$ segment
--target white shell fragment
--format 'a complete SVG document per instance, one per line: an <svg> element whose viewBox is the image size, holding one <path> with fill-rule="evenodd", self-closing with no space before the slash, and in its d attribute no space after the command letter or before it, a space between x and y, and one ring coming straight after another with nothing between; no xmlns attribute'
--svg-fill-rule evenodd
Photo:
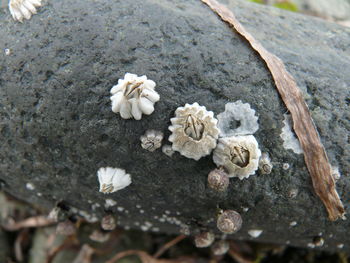
<svg viewBox="0 0 350 263"><path fill-rule="evenodd" d="M107 167L103 169L103 167L98 170L97 174L100 185L100 187L99 191L106 194L115 192L124 188L131 184L131 179L130 175L126 173L123 169Z"/></svg>
<svg viewBox="0 0 350 263"><path fill-rule="evenodd" d="M259 129L258 118L255 114L255 110L251 108L248 103L244 103L240 100L232 103L227 103L225 106L225 111L217 115L218 121L218 126L220 130L220 137L227 137L239 135L250 135L255 133ZM235 122L237 127L231 127Z"/></svg>
<svg viewBox="0 0 350 263"><path fill-rule="evenodd" d="M338 180L342 177L341 176L338 166L335 166L331 165L331 173L334 179L335 180L337 181Z"/></svg>
<svg viewBox="0 0 350 263"><path fill-rule="evenodd" d="M112 111L120 114L123 119L127 119L134 118L135 120L139 120L142 118L142 114L150 115L154 110L154 103L159 101L160 97L158 93L154 90L156 85L154 81L150 80L144 75L139 77L135 74L126 73L123 79L119 79L117 85L112 87L111 91Z"/></svg>
<svg viewBox="0 0 350 263"><path fill-rule="evenodd" d="M298 154L302 154L304 152L303 151L300 145L299 141L292 130L292 120L290 114L284 114L284 118L283 122L284 126L280 135L283 141L283 147L286 149L291 149L294 153Z"/></svg>
<svg viewBox="0 0 350 263"><path fill-rule="evenodd" d="M173 150L180 152L180 154L188 158L198 160L202 157L210 154L212 150L216 147L216 143L219 134L219 130L217 127L217 119L215 119L212 111L207 111L205 107L200 105L196 102L192 104L187 104L183 107L179 107L175 112L175 117L170 119L172 124L169 129L172 133L169 138L172 143Z"/></svg>
<svg viewBox="0 0 350 263"><path fill-rule="evenodd" d="M12 16L14 20L22 22L23 22L24 17L26 19L30 19L32 15L37 13L37 7L40 7L42 4L42 0L10 0L9 3L9 9Z"/></svg>
<svg viewBox="0 0 350 263"><path fill-rule="evenodd" d="M262 234L263 230L257 229L251 229L253 230L249 230L248 233L251 237L256 238L260 236Z"/></svg>
<svg viewBox="0 0 350 263"><path fill-rule="evenodd" d="M145 134L140 137L141 143L142 148L152 152L161 147L161 145L163 137L163 133L159 131L153 130L147 130Z"/></svg>
<svg viewBox="0 0 350 263"><path fill-rule="evenodd" d="M223 166L227 171L230 177L237 177L242 180L243 178L247 178L251 175L255 174L255 171L258 169L259 159L261 155L261 151L258 147L258 143L253 135L248 135L246 136L233 136L224 138L220 138L217 146L213 154L213 160L217 166Z"/></svg>

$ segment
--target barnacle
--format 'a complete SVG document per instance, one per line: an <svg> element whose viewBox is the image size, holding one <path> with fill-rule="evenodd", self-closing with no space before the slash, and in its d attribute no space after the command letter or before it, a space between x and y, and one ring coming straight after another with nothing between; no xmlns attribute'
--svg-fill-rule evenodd
<svg viewBox="0 0 350 263"><path fill-rule="evenodd" d="M11 14L15 21L16 20L22 22L24 18L26 19L30 19L32 15L37 13L37 12L36 8L41 6L42 4L41 5L42 0L10 0L9 3L9 9Z"/></svg>
<svg viewBox="0 0 350 263"><path fill-rule="evenodd" d="M144 75L140 77L134 74L126 73L123 79L119 79L117 85L112 87L111 91L112 111L116 113L120 113L121 117L125 119L129 119L133 117L134 119L139 120L142 118L142 114L150 115L154 110L154 103L160 100L160 96L154 89L156 85L154 81L150 80Z"/></svg>
<svg viewBox="0 0 350 263"><path fill-rule="evenodd" d="M214 233L210 232L202 232L195 236L194 240L195 244L196 247L201 248L208 247L214 242L215 238L215 237Z"/></svg>
<svg viewBox="0 0 350 263"><path fill-rule="evenodd" d="M232 234L240 230L242 226L242 219L241 215L237 212L233 210L226 210L224 211L220 211L222 212L218 215L217 222L217 228L222 232L226 234Z"/></svg>
<svg viewBox="0 0 350 263"><path fill-rule="evenodd" d="M208 180L208 185L210 188L219 192L223 192L226 191L229 185L229 179L228 175L224 170L223 168L218 168L220 169L215 169L211 171L208 175L207 182Z"/></svg>
<svg viewBox="0 0 350 263"><path fill-rule="evenodd" d="M272 170L273 166L273 163L272 165L271 160L268 153L264 152L266 153L262 153L262 154L259 161L259 171L263 174L270 174Z"/></svg>
<svg viewBox="0 0 350 263"><path fill-rule="evenodd" d="M299 142L291 128L292 124L291 116L288 114L284 114L284 118L283 122L284 126L280 135L283 141L283 147L286 149L291 149L294 153L298 154L302 154L303 152Z"/></svg>
<svg viewBox="0 0 350 263"><path fill-rule="evenodd" d="M169 129L172 133L169 138L172 143L173 150L178 151L185 157L197 160L204 156L209 155L216 146L216 142L219 134L219 130L217 127L217 119L215 119L212 111L207 111L205 107L200 105L196 102L192 104L187 104L183 107L179 107L175 112L175 117L170 119L172 124Z"/></svg>
<svg viewBox="0 0 350 263"><path fill-rule="evenodd" d="M100 168L97 173L98 179L100 184L100 188L99 191L106 194L107 193L112 193L122 189L126 187L131 184L131 179L130 175L125 172L125 170L117 168L105 167L107 168Z"/></svg>
<svg viewBox="0 0 350 263"><path fill-rule="evenodd" d="M244 136L235 136L220 138L217 146L213 154L213 159L217 166L222 166L226 169L229 174L229 177L239 177L239 179L247 178L251 175L256 173L255 172L258 168L259 160L261 153L260 149L258 148L258 144L254 136L250 135Z"/></svg>
<svg viewBox="0 0 350 263"><path fill-rule="evenodd" d="M162 148L162 152L167 155L167 156L172 157L173 153L174 155L174 150L173 150L171 145L164 145Z"/></svg>
<svg viewBox="0 0 350 263"><path fill-rule="evenodd" d="M255 114L255 110L251 108L248 103L244 103L240 100L232 103L227 103L225 106L225 111L217 115L218 121L218 126L220 130L220 137L228 137L238 135L248 135L253 134L257 131L259 127L258 122L258 118ZM238 127L231 127L234 122Z"/></svg>
<svg viewBox="0 0 350 263"><path fill-rule="evenodd" d="M140 137L141 143L142 148L152 152L161 147L161 145L163 137L163 133L159 131L153 130L147 130L145 134Z"/></svg>

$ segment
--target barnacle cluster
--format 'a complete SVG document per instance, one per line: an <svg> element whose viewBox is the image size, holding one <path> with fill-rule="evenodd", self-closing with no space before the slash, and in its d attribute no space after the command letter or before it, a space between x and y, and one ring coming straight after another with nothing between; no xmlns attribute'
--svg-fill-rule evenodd
<svg viewBox="0 0 350 263"><path fill-rule="evenodd" d="M37 7L39 7L43 4L41 4L42 0L10 0L9 3L9 9L11 14L14 19L14 20L22 22L24 18L26 19L30 19L32 15L37 13Z"/></svg>
<svg viewBox="0 0 350 263"><path fill-rule="evenodd" d="M185 157L197 160L204 156L209 155L216 146L219 133L219 129L217 127L217 119L215 119L212 111L207 111L205 107L195 103L191 104L187 104L183 107L179 107L175 112L175 117L170 119L172 124L169 129L172 133L169 138L172 143L173 150L178 151Z"/></svg>
<svg viewBox="0 0 350 263"><path fill-rule="evenodd" d="M133 118L139 121L142 117L142 114L150 115L154 110L154 103L159 101L160 97L158 93L154 90L156 85L154 81L150 80L144 75L140 77L134 74L126 73L123 79L119 79L117 85L112 87L111 91L112 111L116 113L120 113L120 116L125 119Z"/></svg>
<svg viewBox="0 0 350 263"><path fill-rule="evenodd" d="M218 121L218 126L220 130L220 137L227 137L239 135L248 135L253 134L257 131L259 127L258 122L258 118L255 114L255 110L251 108L248 103L244 103L240 100L225 104L225 111L217 115ZM231 127L232 123L236 123L235 127Z"/></svg>
<svg viewBox="0 0 350 263"><path fill-rule="evenodd" d="M242 180L243 178L247 178L251 175L255 173L258 168L259 160L261 153L260 149L258 148L258 144L254 136L250 135L245 136L235 136L220 138L217 146L214 151L213 158L214 161L217 166L223 166L227 170L229 177L237 177Z"/></svg>
<svg viewBox="0 0 350 263"><path fill-rule="evenodd" d="M104 168L103 167L98 170L97 174L100 185L100 187L99 191L106 194L115 192L124 188L131 184L131 179L130 175L125 172L125 170L117 168L108 167Z"/></svg>

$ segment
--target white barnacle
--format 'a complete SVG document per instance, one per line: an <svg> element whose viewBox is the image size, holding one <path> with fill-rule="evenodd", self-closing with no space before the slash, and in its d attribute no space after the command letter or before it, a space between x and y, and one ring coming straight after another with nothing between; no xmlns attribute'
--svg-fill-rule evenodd
<svg viewBox="0 0 350 263"><path fill-rule="evenodd" d="M37 13L37 7L40 7L42 4L42 0L10 0L9 3L9 9L11 14L14 19L14 20L22 22L23 22L24 17L26 19L30 19L32 15Z"/></svg>
<svg viewBox="0 0 350 263"><path fill-rule="evenodd" d="M130 175L125 172L125 170L117 168L106 167L106 168L103 167L98 170L97 174L100 185L100 187L99 191L106 194L115 192L124 188L131 184L131 179Z"/></svg>
<svg viewBox="0 0 350 263"><path fill-rule="evenodd" d="M300 145L299 141L292 130L292 120L290 115L288 114L284 114L284 118L283 122L284 126L283 125L282 131L280 135L283 141L283 147L286 149L291 149L294 153L298 154L302 154L304 152L303 151Z"/></svg>
<svg viewBox="0 0 350 263"><path fill-rule="evenodd" d="M197 160L204 156L209 155L214 148L215 148L219 133L219 129L217 127L217 120L212 111L207 111L205 107L200 105L196 102L192 104L187 104L183 107L179 107L175 112L175 117L170 119L172 124L169 129L172 133L169 138L172 143L172 149L179 152L183 156Z"/></svg>
<svg viewBox="0 0 350 263"><path fill-rule="evenodd" d="M272 170L273 166L273 163L272 165L271 160L268 153L264 152L261 156L259 162L259 171L263 174L270 174Z"/></svg>
<svg viewBox="0 0 350 263"><path fill-rule="evenodd" d="M255 114L255 110L251 108L248 103L244 103L240 100L225 104L225 111L217 115L218 121L218 126L220 130L220 137L227 137L239 135L250 135L255 133L259 129L258 118Z"/></svg>
<svg viewBox="0 0 350 263"><path fill-rule="evenodd" d="M237 177L242 180L243 178L247 178L251 175L255 174L256 170L258 169L259 159L261 155L261 151L258 147L258 143L253 135L249 135L245 136L235 136L220 138L217 146L213 154L213 160L217 166L223 166L227 170L229 177Z"/></svg>
<svg viewBox="0 0 350 263"><path fill-rule="evenodd" d="M163 137L163 133L159 131L153 130L147 130L144 135L143 135L140 137L141 143L142 148L152 152L161 147L161 145Z"/></svg>
<svg viewBox="0 0 350 263"><path fill-rule="evenodd" d="M120 113L120 116L124 119L128 119L133 118L139 121L142 117L142 114L150 115L154 110L154 103L159 101L160 97L158 93L154 90L157 83L149 79L144 75L139 77L135 74L126 73L123 79L119 79L117 85L113 86L110 92L112 94L111 98L112 104L112 111L116 113Z"/></svg>

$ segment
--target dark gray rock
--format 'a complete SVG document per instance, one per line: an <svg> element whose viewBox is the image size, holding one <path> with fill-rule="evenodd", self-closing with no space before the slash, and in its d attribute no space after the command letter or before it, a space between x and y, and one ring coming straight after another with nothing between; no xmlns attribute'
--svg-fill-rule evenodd
<svg viewBox="0 0 350 263"><path fill-rule="evenodd" d="M283 148L280 137L283 115L286 109L278 94L265 64L246 42L217 17L207 6L196 0L160 1L149 0L119 1L68 0L64 1L52 1L30 20L22 24L13 22L8 12L0 14L0 47L12 50L10 55L1 54L0 67L0 139L0 177L4 190L17 197L50 210L59 202L72 210L93 220L105 216L105 199L114 199L118 204L108 209L117 215L120 226L172 233L177 233L187 225L193 234L200 229L217 230L215 225L217 208L234 209L243 216L243 228L229 238L250 240L249 229L260 229L264 232L255 240L306 247L319 234L325 239L324 249L335 250L340 243L349 251L349 221L329 222L324 207L313 191L311 180L304 163L303 157ZM337 189L344 202L345 207L349 207L350 180L347 175L350 168L349 132L350 128L349 94L350 72L350 29L308 17L238 1L224 1L234 11L245 26L263 45L282 59L304 93L332 164L339 165L342 176L337 183ZM149 128L160 130L169 135L167 128L176 108L187 103L197 102L218 114L223 111L225 103L239 99L250 104L259 116L260 130L255 134L262 150L269 153L275 166L269 175L258 174L245 180L231 179L227 194L217 194L207 187L207 173L215 167L210 156L196 161L175 154L171 159L159 150L151 153L141 148L139 138ZM122 119L110 110L109 89L127 72L143 74L156 81L161 100L157 103L155 112L139 121ZM133 183L123 190L107 195L98 192L97 170L103 166L121 167L132 175ZM290 191L298 191L296 198L290 198ZM288 171L281 168L284 162L290 164ZM31 183L36 189L29 190L26 183ZM289 226L292 221L297 221L296 227Z"/></svg>

